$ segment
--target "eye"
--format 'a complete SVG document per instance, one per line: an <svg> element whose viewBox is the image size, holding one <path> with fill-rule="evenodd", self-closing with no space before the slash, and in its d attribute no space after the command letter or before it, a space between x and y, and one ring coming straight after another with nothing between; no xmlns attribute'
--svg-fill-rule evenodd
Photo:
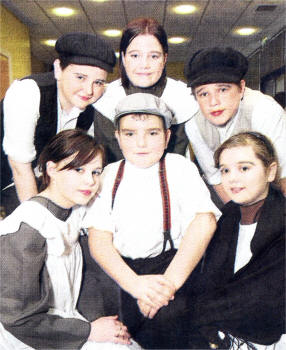
<svg viewBox="0 0 286 350"><path fill-rule="evenodd" d="M227 168L220 168L220 171L222 175L229 173L229 169Z"/></svg>
<svg viewBox="0 0 286 350"><path fill-rule="evenodd" d="M206 92L200 92L202 93L198 93L197 96L197 97L201 98L204 97L205 97L209 94Z"/></svg>
<svg viewBox="0 0 286 350"><path fill-rule="evenodd" d="M133 58L137 58L140 56L136 53L134 53L129 55L131 56L129 57Z"/></svg>
<svg viewBox="0 0 286 350"><path fill-rule="evenodd" d="M223 87L219 90L222 92L224 92L228 91L228 88L224 87Z"/></svg>
<svg viewBox="0 0 286 350"><path fill-rule="evenodd" d="M73 170L79 173L83 173L84 169L83 171L83 168L79 167L74 169Z"/></svg>
<svg viewBox="0 0 286 350"><path fill-rule="evenodd" d="M157 54L153 54L151 55L152 59L156 59L155 60L160 58L161 57Z"/></svg>
<svg viewBox="0 0 286 350"><path fill-rule="evenodd" d="M104 87L106 82L103 80L95 80L94 83L96 87Z"/></svg>
<svg viewBox="0 0 286 350"><path fill-rule="evenodd" d="M130 137L134 135L134 133L132 132L126 132L125 131L124 136Z"/></svg>
<svg viewBox="0 0 286 350"><path fill-rule="evenodd" d="M250 168L247 166L242 166L241 169L242 172L245 172L249 170Z"/></svg>
<svg viewBox="0 0 286 350"><path fill-rule="evenodd" d="M102 169L97 169L93 171L92 174L94 176L100 176L102 173Z"/></svg>
<svg viewBox="0 0 286 350"><path fill-rule="evenodd" d="M150 131L150 135L153 136L155 136L159 134L159 132L157 131Z"/></svg>
<svg viewBox="0 0 286 350"><path fill-rule="evenodd" d="M86 78L82 75L76 75L76 78L79 80L83 80Z"/></svg>

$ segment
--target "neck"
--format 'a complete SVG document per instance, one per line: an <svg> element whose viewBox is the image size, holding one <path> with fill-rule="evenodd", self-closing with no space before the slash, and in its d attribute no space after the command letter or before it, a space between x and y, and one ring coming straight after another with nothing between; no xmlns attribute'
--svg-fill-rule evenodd
<svg viewBox="0 0 286 350"><path fill-rule="evenodd" d="M241 216L241 224L244 225L249 225L254 223L258 221L265 199L263 199L255 203L248 205L240 206Z"/></svg>

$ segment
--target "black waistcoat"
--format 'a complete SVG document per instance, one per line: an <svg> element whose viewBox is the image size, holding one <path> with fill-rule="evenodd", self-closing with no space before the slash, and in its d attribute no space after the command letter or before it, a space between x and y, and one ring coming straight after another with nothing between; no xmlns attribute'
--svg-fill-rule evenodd
<svg viewBox="0 0 286 350"><path fill-rule="evenodd" d="M40 90L40 94L39 119L38 119L35 131L34 141L36 152L36 157L32 164L35 166L39 156L44 147L57 132L58 113L57 98L57 87L53 72L43 73L31 75L22 79L33 79L37 84ZM77 121L76 128L80 128L84 130L88 130L93 122L94 114L94 109L90 104L83 112L79 114ZM4 153L1 147L1 189L8 185L11 181L11 171L8 162L7 157ZM2 131L1 140L1 145L3 141L3 101L1 101L1 127Z"/></svg>

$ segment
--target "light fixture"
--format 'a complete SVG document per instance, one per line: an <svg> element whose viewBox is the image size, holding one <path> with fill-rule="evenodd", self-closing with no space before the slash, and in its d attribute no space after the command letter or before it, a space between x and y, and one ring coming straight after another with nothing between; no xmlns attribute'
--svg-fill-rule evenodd
<svg viewBox="0 0 286 350"><path fill-rule="evenodd" d="M48 39L42 42L44 43L44 44L48 46L55 46L56 40L54 39Z"/></svg>
<svg viewBox="0 0 286 350"><path fill-rule="evenodd" d="M168 40L169 43L174 44L180 44L186 41L186 38L182 37L170 37Z"/></svg>
<svg viewBox="0 0 286 350"><path fill-rule="evenodd" d="M52 11L55 15L60 16L66 17L69 16L73 15L75 12L75 10L71 8L63 7L56 7L58 8L53 8Z"/></svg>
<svg viewBox="0 0 286 350"><path fill-rule="evenodd" d="M258 28L252 27L239 27L241 28L237 28L234 32L239 35L243 36L247 36L255 34L258 30Z"/></svg>
<svg viewBox="0 0 286 350"><path fill-rule="evenodd" d="M195 12L197 10L196 6L188 4L183 4L185 5L179 5L174 7L173 10L175 13L184 15L185 14L189 14Z"/></svg>
<svg viewBox="0 0 286 350"><path fill-rule="evenodd" d="M108 0L92 0L92 1L97 2L101 3L99 2L104 2Z"/></svg>
<svg viewBox="0 0 286 350"><path fill-rule="evenodd" d="M118 59L120 57L120 53L117 51L116 50L115 55Z"/></svg>
<svg viewBox="0 0 286 350"><path fill-rule="evenodd" d="M102 33L106 36L113 37L117 37L121 35L121 30L113 29L108 29L106 30Z"/></svg>

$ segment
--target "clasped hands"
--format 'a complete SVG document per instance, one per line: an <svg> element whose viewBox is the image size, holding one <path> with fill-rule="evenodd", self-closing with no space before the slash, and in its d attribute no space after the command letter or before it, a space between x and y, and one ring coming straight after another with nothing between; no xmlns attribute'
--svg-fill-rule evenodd
<svg viewBox="0 0 286 350"><path fill-rule="evenodd" d="M140 310L143 315L148 318L153 318L161 307L168 305L170 301L174 299L176 289L173 283L167 279L164 275L140 275L142 276L137 276L136 285L134 285L134 289L132 295L137 299L137 303Z"/></svg>

